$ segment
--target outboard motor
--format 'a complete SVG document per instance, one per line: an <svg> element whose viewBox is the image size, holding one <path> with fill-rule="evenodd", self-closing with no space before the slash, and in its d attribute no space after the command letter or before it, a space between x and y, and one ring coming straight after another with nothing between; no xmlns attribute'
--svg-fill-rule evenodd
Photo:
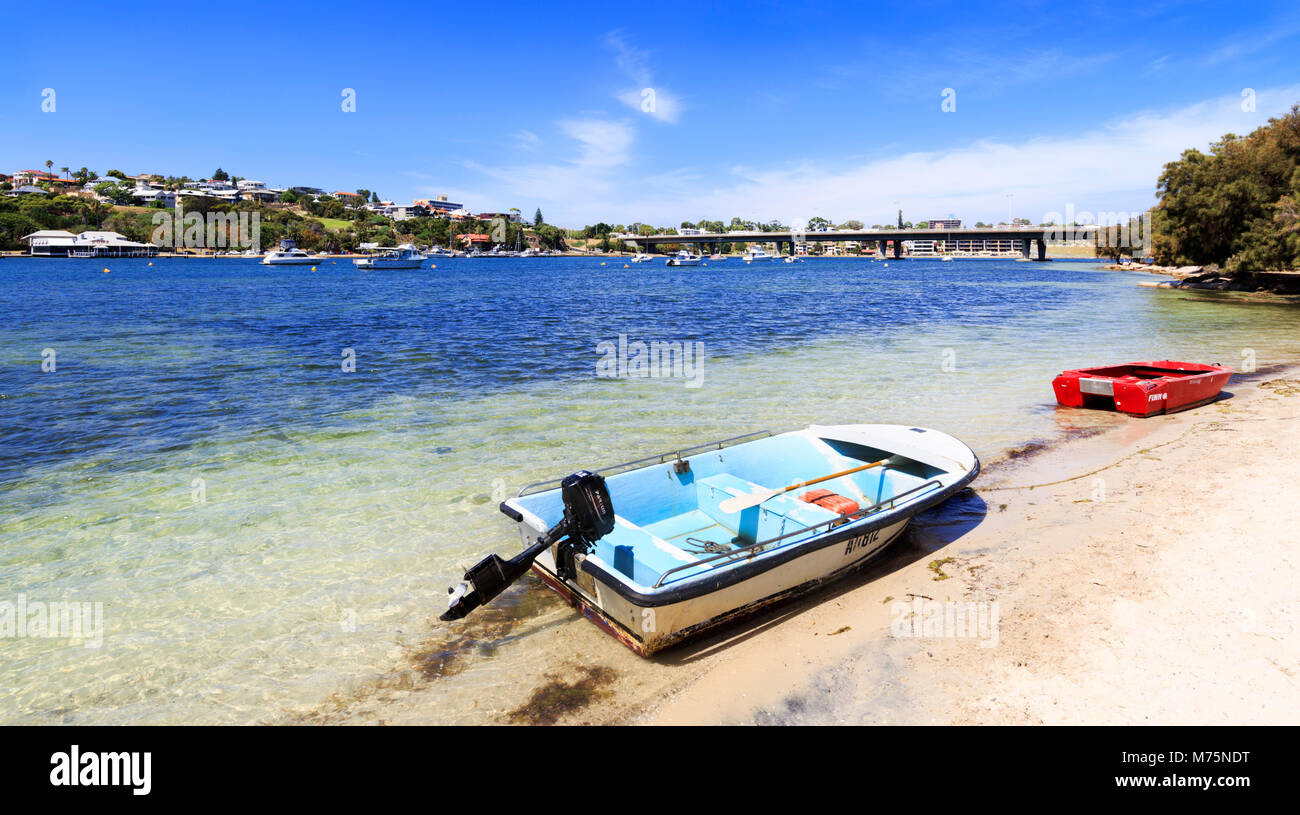
<svg viewBox="0 0 1300 815"><path fill-rule="evenodd" d="M564 508L562 520L521 553L507 561L493 553L465 572L463 583L449 590L449 609L439 618L445 621L461 619L477 608L493 599L525 573L539 554L558 542L557 567L561 578L570 579L575 573L574 556L576 552L586 553L595 542L613 530L616 518L604 477L588 471L580 471L565 478L561 483L561 496Z"/></svg>

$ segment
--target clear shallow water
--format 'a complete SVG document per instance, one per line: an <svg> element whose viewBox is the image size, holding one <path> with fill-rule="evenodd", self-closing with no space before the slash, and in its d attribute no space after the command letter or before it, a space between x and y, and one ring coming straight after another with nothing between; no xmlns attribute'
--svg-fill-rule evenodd
<svg viewBox="0 0 1300 815"><path fill-rule="evenodd" d="M1242 349L1253 349L1259 365L1300 359L1300 311L1291 306L1139 288L1145 276L1072 263L813 260L796 265L727 263L686 269L587 259L441 260L433 270L360 273L346 263L272 269L244 260L115 260L104 262L4 259L0 272L0 599L103 602L104 641L98 649L49 638L0 638L0 723L256 722L312 713L333 694L403 664L436 624L448 583L483 553L515 549L518 538L495 504L524 483L753 430L838 422L883 421L931 426L959 435L986 458L1022 442L1124 417L1056 411L1049 381L1064 366L1166 357L1240 365ZM702 341L705 353L698 389L679 379L597 379L598 342L628 340ZM554 643L543 630L447 682L492 681L491 660L519 660ZM41 371L43 349L56 351L57 371ZM340 370L345 347L356 351L356 372Z"/></svg>

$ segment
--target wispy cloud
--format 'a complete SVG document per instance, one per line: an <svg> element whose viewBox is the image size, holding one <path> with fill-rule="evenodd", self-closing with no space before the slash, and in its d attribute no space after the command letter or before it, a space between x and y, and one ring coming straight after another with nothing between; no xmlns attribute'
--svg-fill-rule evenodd
<svg viewBox="0 0 1300 815"><path fill-rule="evenodd" d="M526 150L535 150L540 144L540 137L534 132L527 130L520 130L512 134L518 148Z"/></svg>
<svg viewBox="0 0 1300 815"><path fill-rule="evenodd" d="M1280 41L1300 35L1300 21L1293 15L1288 19L1276 20L1247 33L1238 33L1206 56L1205 64L1213 66L1237 60L1246 56L1263 52L1270 46Z"/></svg>
<svg viewBox="0 0 1300 815"><path fill-rule="evenodd" d="M650 53L634 47L620 30L606 34L605 42L615 53L615 61L619 71L635 86L618 91L616 99L637 111L668 123L676 123L682 112L683 106L681 100L667 88L656 83L649 65Z"/></svg>

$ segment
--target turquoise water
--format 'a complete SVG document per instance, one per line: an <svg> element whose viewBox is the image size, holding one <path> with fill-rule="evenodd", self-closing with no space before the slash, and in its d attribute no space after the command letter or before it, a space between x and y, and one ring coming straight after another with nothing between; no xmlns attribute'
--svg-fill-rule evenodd
<svg viewBox="0 0 1300 815"><path fill-rule="evenodd" d="M966 439L985 459L1017 444L1124 417L1055 410L1049 380L1065 366L1168 357L1241 366L1244 351L1260 365L1300 359L1299 311L1289 305L1137 287L1146 276L1075 262L810 260L802 265L723 263L693 269L570 258L439 260L436 269L359 273L347 262L270 269L245 260L153 260L73 261L4 259L0 271L0 600L102 602L103 638L99 648L54 637L0 637L0 723L275 722L311 714L338 692L400 667L439 624L446 586L485 552L516 549L518 537L495 503L526 483L742 432L819 423L882 421L932 426ZM701 343L692 377L598 378L599 343L626 341ZM510 647L545 649L546 630Z"/></svg>

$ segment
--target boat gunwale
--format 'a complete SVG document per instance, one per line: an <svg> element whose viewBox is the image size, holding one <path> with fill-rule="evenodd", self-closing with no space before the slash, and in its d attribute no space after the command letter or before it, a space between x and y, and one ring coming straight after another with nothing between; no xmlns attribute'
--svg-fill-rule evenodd
<svg viewBox="0 0 1300 815"><path fill-rule="evenodd" d="M623 468L636 469L635 465L641 465L652 461L659 464L675 459L683 459L685 454L694 455L705 450L719 450L748 441L756 441L760 438L767 438L797 432L806 428L792 428L794 429L774 432L770 430L760 430L741 435L650 455L643 458L611 465L591 471L598 474L605 475ZM547 487L556 488L564 481L562 477L544 481L534 482L521 487L515 498L520 498L546 491L534 488Z"/></svg>

